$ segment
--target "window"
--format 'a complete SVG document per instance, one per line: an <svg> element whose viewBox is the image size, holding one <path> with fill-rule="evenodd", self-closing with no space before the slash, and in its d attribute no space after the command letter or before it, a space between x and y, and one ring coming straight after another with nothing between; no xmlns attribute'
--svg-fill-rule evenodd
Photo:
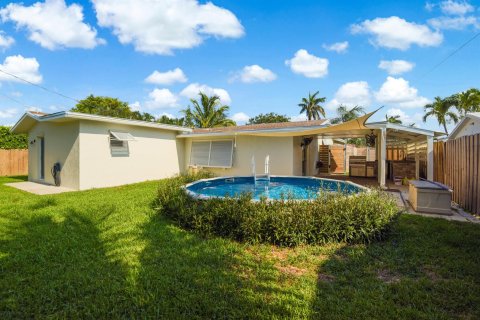
<svg viewBox="0 0 480 320"><path fill-rule="evenodd" d="M214 167L227 168L232 167L233 153L233 140L219 140L217 141L196 141L192 142L191 151L190 162L190 166Z"/></svg>
<svg viewBox="0 0 480 320"><path fill-rule="evenodd" d="M133 141L135 140L133 136L129 133L120 132L116 132L110 131L109 140L110 138L110 143L111 155L114 156L129 156L129 148L128 141Z"/></svg>

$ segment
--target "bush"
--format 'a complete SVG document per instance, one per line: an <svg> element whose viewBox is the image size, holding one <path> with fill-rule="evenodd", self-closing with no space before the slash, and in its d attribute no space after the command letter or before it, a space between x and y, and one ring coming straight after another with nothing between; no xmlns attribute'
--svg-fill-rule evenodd
<svg viewBox="0 0 480 320"><path fill-rule="evenodd" d="M201 177L193 175L177 177L163 180L160 184L158 192L157 205L159 213L170 218L186 229L195 231L205 236L216 235L240 241L255 243L268 243L285 246L293 246L301 244L323 244L329 242L368 242L375 239L381 239L386 235L399 210L393 198L384 192L377 190L351 195L332 193L323 193L314 201L297 201L290 199L270 201L263 200L256 202L252 201L251 195L245 194L237 198L214 198L206 200L199 200L191 198L181 187L185 184L206 177L203 173Z"/></svg>
<svg viewBox="0 0 480 320"><path fill-rule="evenodd" d="M0 149L28 149L28 140L27 135L23 134L14 134L10 132L10 127L4 126L0 126Z"/></svg>

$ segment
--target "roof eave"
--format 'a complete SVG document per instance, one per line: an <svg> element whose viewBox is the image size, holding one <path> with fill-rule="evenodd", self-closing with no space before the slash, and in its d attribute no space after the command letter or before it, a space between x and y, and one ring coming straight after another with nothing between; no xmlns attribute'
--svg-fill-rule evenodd
<svg viewBox="0 0 480 320"><path fill-rule="evenodd" d="M38 116L35 115L29 112L25 112L22 116L15 124L11 129L10 127L10 131L15 134L19 134L28 133L28 132L31 127L30 125L28 128L28 130L21 130L21 126L25 121L27 117L33 119L33 120L38 122Z"/></svg>

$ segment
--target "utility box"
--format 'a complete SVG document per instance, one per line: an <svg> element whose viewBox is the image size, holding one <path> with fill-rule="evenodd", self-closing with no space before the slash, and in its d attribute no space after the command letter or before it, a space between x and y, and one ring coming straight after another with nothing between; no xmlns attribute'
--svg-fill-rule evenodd
<svg viewBox="0 0 480 320"><path fill-rule="evenodd" d="M425 180L411 180L409 183L409 201L415 211L420 212L432 213L446 215L452 215L451 206L451 196L452 190L442 184Z"/></svg>

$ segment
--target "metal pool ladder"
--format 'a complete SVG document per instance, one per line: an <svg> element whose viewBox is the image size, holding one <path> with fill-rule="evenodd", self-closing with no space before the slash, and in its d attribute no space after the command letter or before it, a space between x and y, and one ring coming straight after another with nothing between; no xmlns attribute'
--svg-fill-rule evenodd
<svg viewBox="0 0 480 320"><path fill-rule="evenodd" d="M262 182L266 182L268 187L268 185L270 181L270 171L269 167L270 161L269 155L268 154L265 158L264 170L264 174L258 175L256 173L255 158L256 157L252 156L252 176L253 174L254 182L255 186L257 186L257 182L261 181Z"/></svg>

